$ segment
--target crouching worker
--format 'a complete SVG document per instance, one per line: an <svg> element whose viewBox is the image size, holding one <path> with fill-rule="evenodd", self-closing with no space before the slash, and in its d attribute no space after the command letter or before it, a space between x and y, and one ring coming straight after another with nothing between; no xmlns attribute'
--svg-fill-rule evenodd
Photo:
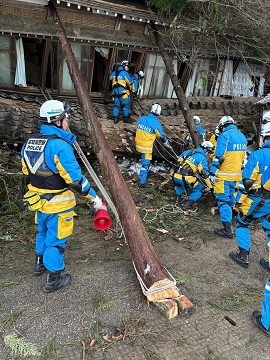
<svg viewBox="0 0 270 360"><path fill-rule="evenodd" d="M185 206L184 205L184 210L189 211L195 211L194 203L199 200L205 191L205 187L202 183L196 176L196 174L203 178L206 186L211 189L212 185L209 179L209 169L208 164L207 155L214 152L214 148L213 144L209 141L204 141L198 148L184 151L178 158L178 164L175 170L171 175L172 175L175 186L176 198L176 203L180 203L182 201L181 196L185 189L191 190L188 200Z"/></svg>
<svg viewBox="0 0 270 360"><path fill-rule="evenodd" d="M32 135L22 148L22 170L29 190L24 197L24 201L30 210L35 211L35 217L37 225L36 246L36 260L34 270L34 275L39 276L48 270L47 280L43 289L45 293L53 292L72 283L70 274L61 275L60 272L65 269L64 254L67 241L73 230L76 201L74 191L90 200L92 208L96 211L102 207L102 200L98 197L86 178L82 174L81 169L76 159L72 146L76 139L75 135L68 131L68 119L72 110L67 102L63 102L56 100L48 100L40 107L40 119L42 123L39 133Z"/></svg>

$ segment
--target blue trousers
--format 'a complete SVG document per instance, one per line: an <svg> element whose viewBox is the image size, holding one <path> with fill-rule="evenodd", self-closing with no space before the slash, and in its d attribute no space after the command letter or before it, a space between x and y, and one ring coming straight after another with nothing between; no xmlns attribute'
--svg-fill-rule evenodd
<svg viewBox="0 0 270 360"><path fill-rule="evenodd" d="M256 218L261 220L262 227L265 232L267 236L268 262L270 264L270 199L266 199L264 205L258 208L251 220L245 218L250 214L251 214L261 200L261 198L250 194L240 206L240 211L243 211L246 215L239 213L237 217L236 230L236 235L238 246L248 251L250 250L251 244L250 233L249 226L253 223ZM270 327L270 279L268 279L265 286L264 295L264 299L262 305L262 316L261 321L264 327L267 329Z"/></svg>
<svg viewBox="0 0 270 360"><path fill-rule="evenodd" d="M65 269L64 256L64 252L68 238L72 234L74 225L74 213L73 209L70 209L60 213L48 214L43 213L39 211L36 212L36 218L38 233L36 236L36 254L43 255L43 262L48 271L53 272Z"/></svg>
<svg viewBox="0 0 270 360"><path fill-rule="evenodd" d="M145 158L150 156L147 154L141 154L141 161L140 178L139 183L141 184L145 184L147 180L147 177L150 164L150 160Z"/></svg>
<svg viewBox="0 0 270 360"><path fill-rule="evenodd" d="M131 103L130 97L123 99L123 97L115 97L114 99L113 116L116 117L119 115L119 110L122 106L123 114L123 116L127 116L127 118L130 114L130 101Z"/></svg>
<svg viewBox="0 0 270 360"><path fill-rule="evenodd" d="M200 182L196 182L194 186L191 189L190 196L189 194L188 200L191 200L195 202L199 200L202 196L204 192L204 188L202 184ZM175 186L175 191L177 196L181 196L185 189L185 184L183 180L178 178L173 178L173 179Z"/></svg>
<svg viewBox="0 0 270 360"><path fill-rule="evenodd" d="M214 189L214 191L216 198L220 214L220 221L223 222L232 222L232 208L234 205L235 199L234 195L236 186L236 181L232 181L222 180L216 179Z"/></svg>

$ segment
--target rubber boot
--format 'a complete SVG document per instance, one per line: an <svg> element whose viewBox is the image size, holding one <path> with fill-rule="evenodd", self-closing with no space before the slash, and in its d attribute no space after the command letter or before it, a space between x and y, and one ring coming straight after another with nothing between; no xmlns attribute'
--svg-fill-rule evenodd
<svg viewBox="0 0 270 360"><path fill-rule="evenodd" d="M265 328L262 323L261 320L262 315L260 311L256 310L254 312L253 310L252 317L251 315L252 320L257 327L263 331L266 336L270 336L270 328L268 329Z"/></svg>
<svg viewBox="0 0 270 360"><path fill-rule="evenodd" d="M176 195L175 198L175 202L176 204L180 204L183 200L181 196L182 195Z"/></svg>
<svg viewBox="0 0 270 360"><path fill-rule="evenodd" d="M191 212L196 211L196 208L193 206L194 202L193 200L188 200L183 209L186 211L190 211Z"/></svg>
<svg viewBox="0 0 270 360"><path fill-rule="evenodd" d="M146 183L143 184L139 183L138 186L140 188L149 188L153 185L152 184Z"/></svg>
<svg viewBox="0 0 270 360"><path fill-rule="evenodd" d="M128 116L123 116L123 122L125 123L129 123L130 124L134 122L135 121Z"/></svg>
<svg viewBox="0 0 270 360"><path fill-rule="evenodd" d="M36 259L34 269L34 275L37 276L41 276L46 270L46 269L43 263L43 255L40 255L36 254Z"/></svg>
<svg viewBox="0 0 270 360"><path fill-rule="evenodd" d="M70 284L71 282L71 276L68 274L66 274L62 276L60 275L60 271L55 271L57 272L49 272L48 277L47 275L47 280L43 289L44 292L47 293L53 292L66 286Z"/></svg>
<svg viewBox="0 0 270 360"><path fill-rule="evenodd" d="M233 232L232 228L232 224L229 222L223 222L223 224L224 228L222 229L214 229L214 233L220 236L232 239L234 235Z"/></svg>
<svg viewBox="0 0 270 360"><path fill-rule="evenodd" d="M229 257L236 262L241 266L245 268L248 268L249 266L249 251L248 251L244 249L239 247L239 252L231 252L229 253Z"/></svg>
<svg viewBox="0 0 270 360"><path fill-rule="evenodd" d="M268 260L264 259L266 258L261 258L259 262L261 267L265 270L267 270L269 273L270 271Z"/></svg>
<svg viewBox="0 0 270 360"><path fill-rule="evenodd" d="M119 117L118 116L114 118L114 124L117 124L119 121Z"/></svg>

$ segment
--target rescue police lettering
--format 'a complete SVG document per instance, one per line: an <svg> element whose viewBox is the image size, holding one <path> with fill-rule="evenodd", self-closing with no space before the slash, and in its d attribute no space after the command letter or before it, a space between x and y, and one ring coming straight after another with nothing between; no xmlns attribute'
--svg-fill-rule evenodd
<svg viewBox="0 0 270 360"><path fill-rule="evenodd" d="M191 156L188 156L187 160L193 163L195 163L195 159Z"/></svg>
<svg viewBox="0 0 270 360"><path fill-rule="evenodd" d="M35 139L31 138L33 139L29 139L26 145L25 150L28 151L41 152L43 151L48 140L46 139Z"/></svg>
<svg viewBox="0 0 270 360"><path fill-rule="evenodd" d="M140 129L147 132L151 133L151 128L148 127L142 124L138 124L137 128L138 126L138 129Z"/></svg>
<svg viewBox="0 0 270 360"><path fill-rule="evenodd" d="M244 151L246 150L246 144L233 144L233 150Z"/></svg>

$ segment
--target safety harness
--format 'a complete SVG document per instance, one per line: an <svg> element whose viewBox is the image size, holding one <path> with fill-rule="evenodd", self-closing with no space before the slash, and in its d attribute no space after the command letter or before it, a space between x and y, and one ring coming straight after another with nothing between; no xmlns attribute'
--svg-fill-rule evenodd
<svg viewBox="0 0 270 360"><path fill-rule="evenodd" d="M56 135L46 135L36 134L30 137L25 145L24 152L24 159L29 173L26 180L27 182L36 187L41 189L58 190L69 187L64 180L60 175L52 171L49 167L46 162L44 153L49 139L60 138ZM47 170L42 172L38 170L41 167ZM53 196L54 196L61 193L54 193Z"/></svg>
<svg viewBox="0 0 270 360"><path fill-rule="evenodd" d="M195 154L201 154L198 151L191 149L182 159L181 163L177 164L172 175L173 178L174 176L174 174L177 173L181 175L185 188L191 188L191 185L186 181L185 177L188 176L194 176L194 172L190 166L189 164L185 164L186 159L190 156L194 155ZM193 185L194 187L194 184Z"/></svg>
<svg viewBox="0 0 270 360"><path fill-rule="evenodd" d="M121 87L122 88L126 90L130 90L129 89L128 87L126 83L126 86L121 85L118 81L118 76L121 75L119 74L125 70L117 70L119 69L115 70L115 79L116 83L114 84L112 88L113 90ZM120 98L122 97L127 93L123 92L120 94L115 94L113 91L113 96L117 98Z"/></svg>

